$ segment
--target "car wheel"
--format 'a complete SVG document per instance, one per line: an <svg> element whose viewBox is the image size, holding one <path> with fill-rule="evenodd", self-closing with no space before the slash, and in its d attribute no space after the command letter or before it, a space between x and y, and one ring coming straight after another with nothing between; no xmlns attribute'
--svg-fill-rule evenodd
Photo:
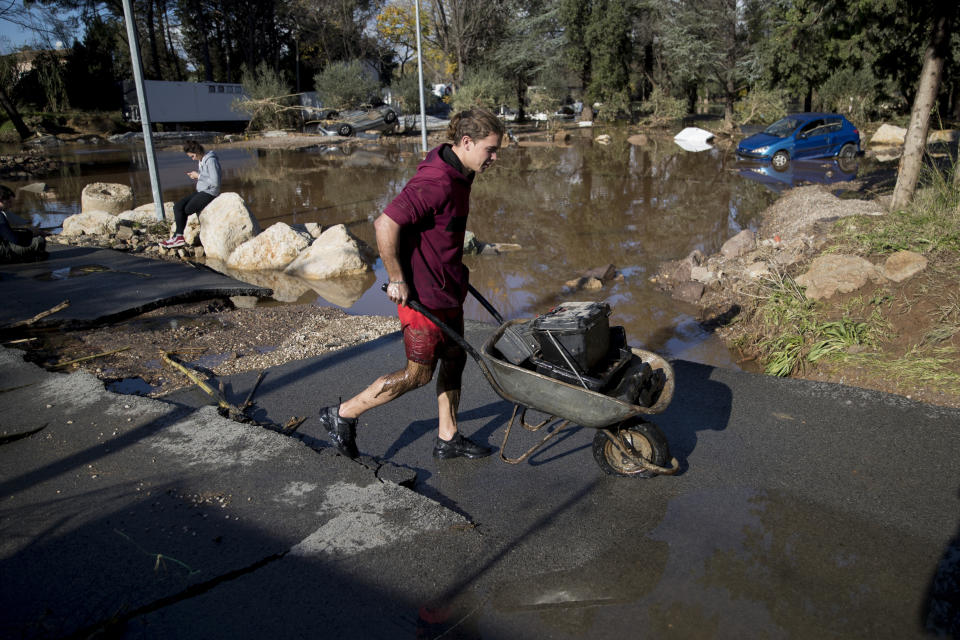
<svg viewBox="0 0 960 640"><path fill-rule="evenodd" d="M384 123L390 124L396 122L397 116L395 112L389 109L384 115Z"/></svg>
<svg viewBox="0 0 960 640"><path fill-rule="evenodd" d="M348 124L341 124L337 130L338 135L345 137L351 136L353 132L353 128Z"/></svg>
<svg viewBox="0 0 960 640"><path fill-rule="evenodd" d="M852 158L856 156L856 147L851 143L845 143L841 148L838 154L838 157L843 158Z"/></svg>
<svg viewBox="0 0 960 640"><path fill-rule="evenodd" d="M790 161L789 153L781 149L772 156L772 164L774 168L779 171L782 171L786 169Z"/></svg>

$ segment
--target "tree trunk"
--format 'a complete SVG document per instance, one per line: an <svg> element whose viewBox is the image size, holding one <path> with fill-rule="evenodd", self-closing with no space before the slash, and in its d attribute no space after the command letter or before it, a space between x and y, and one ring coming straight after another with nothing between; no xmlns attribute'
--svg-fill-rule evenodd
<svg viewBox="0 0 960 640"><path fill-rule="evenodd" d="M162 80L163 78L160 66L160 57L158 51L156 32L154 4L153 0L148 0L147 5L147 29L152 68L155 79Z"/></svg>
<svg viewBox="0 0 960 640"><path fill-rule="evenodd" d="M27 139L33 134L28 127L27 127L15 106L8 96L4 88L0 85L0 104L7 113L9 118L13 123L22 142Z"/></svg>
<svg viewBox="0 0 960 640"><path fill-rule="evenodd" d="M732 72L727 74L724 101L724 128L729 131L732 131L734 127L734 105L736 94L736 88L734 78Z"/></svg>
<svg viewBox="0 0 960 640"><path fill-rule="evenodd" d="M925 52L924 62L912 110L899 168L897 181L890 207L891 211L905 209L912 199L916 188L924 154L931 110L936 99L940 83L950 36L948 15L942 15L937 18L932 31L930 43Z"/></svg>

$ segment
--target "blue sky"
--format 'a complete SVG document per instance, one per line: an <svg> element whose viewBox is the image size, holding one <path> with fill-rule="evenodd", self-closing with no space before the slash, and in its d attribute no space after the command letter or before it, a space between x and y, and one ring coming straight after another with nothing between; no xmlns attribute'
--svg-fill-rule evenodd
<svg viewBox="0 0 960 640"><path fill-rule="evenodd" d="M28 17L23 15L23 0L0 0L0 53L7 53L24 45L34 45L45 46L43 42L44 38L30 29L26 29L10 20L14 15L18 21L24 17L39 27L50 26L50 20L44 16L44 10L41 6L30 10ZM55 46L55 38L47 37L48 41ZM72 41L65 44L70 45Z"/></svg>

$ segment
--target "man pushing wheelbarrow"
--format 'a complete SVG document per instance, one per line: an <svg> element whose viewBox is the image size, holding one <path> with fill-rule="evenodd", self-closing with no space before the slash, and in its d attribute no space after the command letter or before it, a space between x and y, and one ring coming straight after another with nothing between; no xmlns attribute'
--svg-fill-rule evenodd
<svg viewBox="0 0 960 640"><path fill-rule="evenodd" d="M437 458L477 458L488 456L492 450L463 436L458 430L457 417L466 354L461 346L426 316L408 306L408 301L415 300L446 325L463 334L463 305L468 289L468 271L462 261L471 185L476 174L484 172L496 159L504 132L504 125L488 110L474 108L457 114L451 119L447 134L452 144L445 143L430 151L411 179L374 223L378 248L389 278L387 293L391 301L397 303L407 361L403 369L381 376L360 393L336 406L326 407L320 411L320 419L337 449L350 458L357 458L356 427L359 416L429 382L438 366L437 389L439 424L433 455Z"/></svg>

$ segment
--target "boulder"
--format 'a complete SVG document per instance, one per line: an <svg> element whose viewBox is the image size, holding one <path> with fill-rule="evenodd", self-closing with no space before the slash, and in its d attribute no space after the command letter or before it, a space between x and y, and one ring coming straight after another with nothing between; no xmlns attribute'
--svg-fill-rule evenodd
<svg viewBox="0 0 960 640"><path fill-rule="evenodd" d="M310 245L313 239L309 233L296 231L284 222L278 222L271 226L262 233L238 246L231 254L227 261L229 267L242 270L265 270L282 269L295 259L300 252Z"/></svg>
<svg viewBox="0 0 960 640"><path fill-rule="evenodd" d="M355 275L371 272L372 268L368 261L368 249L362 246L360 241L350 234L344 224L338 224L324 231L314 242L286 267L285 273L313 280L317 280L342 276Z"/></svg>
<svg viewBox="0 0 960 640"><path fill-rule="evenodd" d="M942 143L948 144L955 142L960 136L956 130L948 129L944 130L932 130L928 133L927 144Z"/></svg>
<svg viewBox="0 0 960 640"><path fill-rule="evenodd" d="M883 277L877 268L869 261L859 256L836 254L828 254L817 258L812 262L810 270L796 278L797 284L806 287L806 297L812 299L827 299L836 293L848 293L862 287L871 281L876 282L882 281Z"/></svg>
<svg viewBox="0 0 960 640"><path fill-rule="evenodd" d="M67 236L92 235L108 235L116 232L119 220L115 215L102 211L89 211L70 216L63 221L62 230L62 235Z"/></svg>
<svg viewBox="0 0 960 640"><path fill-rule="evenodd" d="M695 304L699 302L705 292L705 288L704 284L697 282L687 282L677 287L672 290L672 297L679 300Z"/></svg>
<svg viewBox="0 0 960 640"><path fill-rule="evenodd" d="M904 144L907 129L887 124L882 124L870 139L870 144L879 146L888 145L900 145Z"/></svg>
<svg viewBox="0 0 960 640"><path fill-rule="evenodd" d="M198 214L195 213L188 216L185 225L183 235L188 246L196 246L200 244L200 236L201 226ZM171 233L175 232L175 222L171 226Z"/></svg>
<svg viewBox="0 0 960 640"><path fill-rule="evenodd" d="M608 134L601 134L595 138L595 141L600 144L607 145L611 144L613 138Z"/></svg>
<svg viewBox="0 0 960 640"><path fill-rule="evenodd" d="M899 283L923 271L927 267L928 261L924 256L918 253L904 250L891 255L886 260L881 271L884 276L888 279Z"/></svg>
<svg viewBox="0 0 960 640"><path fill-rule="evenodd" d="M148 203L132 209L118 214L118 218L122 220L128 220L146 226L158 223L155 207L154 203ZM173 202L165 202L163 208L164 222L174 222Z"/></svg>
<svg viewBox="0 0 960 640"><path fill-rule="evenodd" d="M260 230L257 220L252 216L239 195L230 191L219 195L203 209L200 233L200 240L208 257L227 260L232 252L240 245L255 236Z"/></svg>
<svg viewBox="0 0 960 640"><path fill-rule="evenodd" d="M738 257L756 248L756 241L755 234L747 228L725 242L722 246L720 251L723 256L728 259Z"/></svg>
<svg viewBox="0 0 960 640"><path fill-rule="evenodd" d="M761 261L757 262L754 262L746 266L744 270L744 274L751 279L755 279L763 277L767 277L772 274L768 265Z"/></svg>
<svg viewBox="0 0 960 640"><path fill-rule="evenodd" d="M627 142L632 145L637 146L645 146L649 144L649 140L648 135L640 133L641 134L635 134L628 137Z"/></svg>
<svg viewBox="0 0 960 640"><path fill-rule="evenodd" d="M81 200L81 212L100 211L115 215L131 209L133 205L133 196L132 189L126 184L96 182L87 185L82 189Z"/></svg>
<svg viewBox="0 0 960 640"><path fill-rule="evenodd" d="M705 285L709 285L719 281L719 277L717 273L704 266L695 266L691 268L690 278L693 281L699 282Z"/></svg>

